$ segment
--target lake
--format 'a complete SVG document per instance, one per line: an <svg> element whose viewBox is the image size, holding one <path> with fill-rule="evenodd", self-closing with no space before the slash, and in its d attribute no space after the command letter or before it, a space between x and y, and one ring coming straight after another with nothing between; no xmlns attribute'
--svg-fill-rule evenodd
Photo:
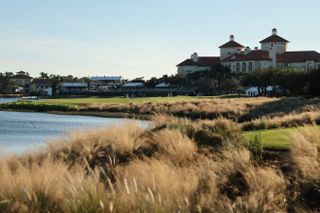
<svg viewBox="0 0 320 213"><path fill-rule="evenodd" d="M0 103L4 103L13 102L21 99L19 98L0 98Z"/></svg>
<svg viewBox="0 0 320 213"><path fill-rule="evenodd" d="M96 128L105 127L112 124L118 124L127 121L126 119L106 118L87 116L58 115L43 113L19 112L12 112L0 111L0 154L9 153L20 153L28 150L32 150L39 147L44 147L47 143L49 141L62 135L68 131L75 130L86 130ZM143 126L147 126L147 122L139 121L139 124Z"/></svg>

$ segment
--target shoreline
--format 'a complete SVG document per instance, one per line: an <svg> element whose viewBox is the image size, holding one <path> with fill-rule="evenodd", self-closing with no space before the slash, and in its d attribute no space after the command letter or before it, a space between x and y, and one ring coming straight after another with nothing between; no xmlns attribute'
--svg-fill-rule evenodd
<svg viewBox="0 0 320 213"><path fill-rule="evenodd" d="M129 113L119 112L113 112L93 111L45 111L40 112L35 110L19 109L0 109L0 111L9 112L26 112L41 113L45 113L59 115L65 115L84 116L89 116L107 118L115 118L132 119L137 120L150 121L152 115L142 115Z"/></svg>

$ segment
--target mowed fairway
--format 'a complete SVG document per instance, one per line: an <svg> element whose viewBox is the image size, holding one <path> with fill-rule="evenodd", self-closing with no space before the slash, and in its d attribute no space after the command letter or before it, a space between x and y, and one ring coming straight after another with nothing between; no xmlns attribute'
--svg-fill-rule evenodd
<svg viewBox="0 0 320 213"><path fill-rule="evenodd" d="M146 103L167 102L172 102L185 101L203 99L209 99L218 97L220 96L207 96L203 97L189 96L175 96L173 97L147 97L127 98L123 97L101 98L97 97L81 98L72 98L50 99L44 99L40 101L45 103L52 104L66 104L79 105L100 104L119 104L124 103L122 104L131 103Z"/></svg>
<svg viewBox="0 0 320 213"><path fill-rule="evenodd" d="M286 128L282 129L274 129L268 130L252 131L244 132L244 135L246 139L252 139L257 136L257 137L261 138L262 143L264 147L273 148L286 148L290 146L290 135L292 135L295 131L299 131L298 130L297 128Z"/></svg>
<svg viewBox="0 0 320 213"><path fill-rule="evenodd" d="M264 147L271 148L286 148L290 147L290 137L294 137L294 133L298 131L300 129L298 128L282 128L280 129L272 129L268 130L252 131L244 132L243 134L246 139L252 139L256 136L261 137L261 140Z"/></svg>

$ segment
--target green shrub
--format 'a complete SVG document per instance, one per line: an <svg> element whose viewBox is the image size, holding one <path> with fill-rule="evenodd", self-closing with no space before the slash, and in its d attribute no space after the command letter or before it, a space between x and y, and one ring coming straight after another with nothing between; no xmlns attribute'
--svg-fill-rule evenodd
<svg viewBox="0 0 320 213"><path fill-rule="evenodd" d="M57 111L75 111L79 110L79 107L71 105L61 104L48 104L39 102L27 101L19 101L15 102L2 104L0 105L0 109L22 110L29 110L38 112Z"/></svg>
<svg viewBox="0 0 320 213"><path fill-rule="evenodd" d="M246 148L250 151L252 161L253 160L259 162L261 162L263 159L262 152L263 154L263 149L261 136L256 135L253 139L246 140L244 144Z"/></svg>

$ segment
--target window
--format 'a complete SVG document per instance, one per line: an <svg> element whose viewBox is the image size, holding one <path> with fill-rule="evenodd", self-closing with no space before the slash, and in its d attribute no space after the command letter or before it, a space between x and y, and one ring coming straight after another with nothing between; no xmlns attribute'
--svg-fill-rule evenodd
<svg viewBox="0 0 320 213"><path fill-rule="evenodd" d="M237 63L236 66L236 72L240 72L240 63Z"/></svg>
<svg viewBox="0 0 320 213"><path fill-rule="evenodd" d="M249 62L248 70L251 71L252 71L253 67L253 66L252 62Z"/></svg>
<svg viewBox="0 0 320 213"><path fill-rule="evenodd" d="M246 63L244 61L242 64L242 72L246 72Z"/></svg>

